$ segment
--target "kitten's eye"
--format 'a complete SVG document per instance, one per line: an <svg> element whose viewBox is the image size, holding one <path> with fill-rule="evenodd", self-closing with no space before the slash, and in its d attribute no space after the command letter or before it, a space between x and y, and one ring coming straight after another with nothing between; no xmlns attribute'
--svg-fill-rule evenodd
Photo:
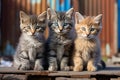
<svg viewBox="0 0 120 80"><path fill-rule="evenodd" d="M86 31L86 28L85 27L81 27L82 30L85 31Z"/></svg>
<svg viewBox="0 0 120 80"><path fill-rule="evenodd" d="M64 23L64 27L65 26L69 25L69 23Z"/></svg>
<svg viewBox="0 0 120 80"><path fill-rule="evenodd" d="M30 26L25 26L27 27L23 27L26 29L30 29Z"/></svg>
<svg viewBox="0 0 120 80"><path fill-rule="evenodd" d="M54 26L58 26L58 23L53 23Z"/></svg>
<svg viewBox="0 0 120 80"><path fill-rule="evenodd" d="M71 26L64 26L64 28L70 30L71 28Z"/></svg>
<svg viewBox="0 0 120 80"><path fill-rule="evenodd" d="M40 27L41 26L36 26L36 29L39 29Z"/></svg>
<svg viewBox="0 0 120 80"><path fill-rule="evenodd" d="M94 31L95 29L96 28L91 28L90 31Z"/></svg>
<svg viewBox="0 0 120 80"><path fill-rule="evenodd" d="M42 32L44 32L45 28L41 27L40 30Z"/></svg>

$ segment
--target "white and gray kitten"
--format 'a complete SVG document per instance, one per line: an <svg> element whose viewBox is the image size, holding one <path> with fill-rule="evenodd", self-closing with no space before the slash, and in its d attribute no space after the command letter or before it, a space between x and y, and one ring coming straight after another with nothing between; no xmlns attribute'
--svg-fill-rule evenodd
<svg viewBox="0 0 120 80"><path fill-rule="evenodd" d="M46 15L47 17L46 11L42 13L38 16L34 15L28 15L22 11L20 11L20 28L22 33L20 38L19 41L16 51L14 58L14 62L13 67L14 67L19 70L41 70L45 69L43 67L43 59L44 47L44 43L45 41L43 33L44 33L46 26Z"/></svg>

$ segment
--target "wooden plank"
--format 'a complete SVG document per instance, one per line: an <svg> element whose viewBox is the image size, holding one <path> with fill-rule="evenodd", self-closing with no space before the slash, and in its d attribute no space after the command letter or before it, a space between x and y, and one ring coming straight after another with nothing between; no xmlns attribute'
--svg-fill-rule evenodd
<svg viewBox="0 0 120 80"><path fill-rule="evenodd" d="M120 67L118 66L109 66L104 70L102 70L94 72L84 71L80 72L68 71L56 71L52 72L48 71L38 71L30 70L26 71L16 70L12 67L0 67L0 75L1 73L0 78L2 78L4 80L8 80L12 79L11 80L15 79L20 80L27 80L25 79L30 80L106 80L115 79L117 78L119 80L120 74Z"/></svg>
<svg viewBox="0 0 120 80"><path fill-rule="evenodd" d="M38 71L30 70L26 71L16 70L14 68L10 67L9 68L5 67L1 67L0 70L1 75L2 73L5 74L26 74L30 75L28 74L35 75L40 75L55 76L70 76L75 77L79 76L88 75L89 78L89 75L115 75L120 76L120 67L118 66L108 66L106 69L94 72L84 71L80 72L68 71L56 71L52 72L48 71Z"/></svg>
<svg viewBox="0 0 120 80"><path fill-rule="evenodd" d="M90 72L85 71L81 72L76 72L70 71L72 72L68 71L70 72L65 72L61 71L63 72L51 73L47 76L78 76L79 78L85 75L87 75L87 77L91 76L95 75L93 76L98 75L115 75L120 76L120 71L104 71Z"/></svg>
<svg viewBox="0 0 120 80"><path fill-rule="evenodd" d="M55 72L45 71L41 71L27 70L22 71L24 70L16 70L15 68L11 67L0 67L0 74L25 74L30 75L28 74L35 75L48 75L49 73L53 73Z"/></svg>
<svg viewBox="0 0 120 80"><path fill-rule="evenodd" d="M117 78L112 78L109 80L120 80Z"/></svg>
<svg viewBox="0 0 120 80"><path fill-rule="evenodd" d="M54 80L94 80L96 79L84 78L70 78L62 77L58 77Z"/></svg>
<svg viewBox="0 0 120 80"><path fill-rule="evenodd" d="M55 80L55 78L46 76L38 76L40 75L34 76L30 75L30 77L29 75L27 80Z"/></svg>
<svg viewBox="0 0 120 80"><path fill-rule="evenodd" d="M3 74L0 74L0 80L2 80Z"/></svg>
<svg viewBox="0 0 120 80"><path fill-rule="evenodd" d="M9 74L5 74L2 78L1 80L27 80L27 76L25 75L19 75Z"/></svg>

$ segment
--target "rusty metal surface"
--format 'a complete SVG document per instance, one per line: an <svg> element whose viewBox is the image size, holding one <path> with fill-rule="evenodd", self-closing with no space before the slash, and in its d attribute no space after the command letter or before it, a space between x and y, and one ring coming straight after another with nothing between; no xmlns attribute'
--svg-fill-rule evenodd
<svg viewBox="0 0 120 80"><path fill-rule="evenodd" d="M102 23L103 28L100 37L101 45L102 49L102 53L103 55L107 55L107 53L110 53L110 56L114 55L116 52L115 45L116 47L115 41L117 44L116 40L115 35L116 37L115 32L116 32L115 29L116 26L114 26L115 18L115 11L114 11L116 0L72 0L72 5L76 12L77 11L78 11L84 15L96 16L97 15L101 13L103 14L103 25ZM33 0L3 0L1 1L2 5L1 16L2 14L1 20L1 24L2 42L2 48L4 48L8 39L10 42L10 44L14 45L15 48L16 46L20 35L19 22L19 11L22 10L26 12L27 13L32 13L37 14L37 15L46 10L49 6L47 3L47 0L41 0L41 3L38 1L39 2L34 4L30 2ZM45 33L47 37L48 35L47 29ZM106 50L106 48L108 45L110 49L108 50Z"/></svg>

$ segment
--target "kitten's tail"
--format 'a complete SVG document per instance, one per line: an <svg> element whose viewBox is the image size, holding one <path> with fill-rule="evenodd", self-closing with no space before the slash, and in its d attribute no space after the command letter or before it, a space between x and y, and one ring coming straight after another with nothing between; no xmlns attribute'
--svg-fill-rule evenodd
<svg viewBox="0 0 120 80"><path fill-rule="evenodd" d="M98 66L98 70L105 69L106 67L106 65L104 61L102 59L101 62L96 66Z"/></svg>

